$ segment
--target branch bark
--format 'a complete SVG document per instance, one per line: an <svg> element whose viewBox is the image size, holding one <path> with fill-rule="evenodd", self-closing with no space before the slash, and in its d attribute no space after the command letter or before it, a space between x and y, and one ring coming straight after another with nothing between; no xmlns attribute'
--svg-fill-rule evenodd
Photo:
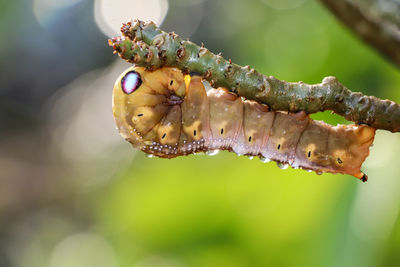
<svg viewBox="0 0 400 267"><path fill-rule="evenodd" d="M189 41L184 41L177 34L164 32L151 22L147 24L141 21L124 24L121 29L123 36L110 39L109 43L122 58L136 65L151 68L158 68L163 66L176 67L187 73L195 72L201 75L214 87L224 87L243 97L266 104L273 110L277 110L295 112L304 111L308 114L326 110L331 110L349 120L358 123L365 123L377 129L383 129L395 132L400 132L400 106L394 102L352 92L331 76L323 79L322 83L311 85L300 82L294 83L276 79L272 76L264 76L248 66L242 67L212 53L203 46L199 46Z"/></svg>
<svg viewBox="0 0 400 267"><path fill-rule="evenodd" d="M389 60L400 66L400 2L391 0L322 0L320 1L326 5L339 20L351 29L365 41L371 45L384 56Z"/></svg>

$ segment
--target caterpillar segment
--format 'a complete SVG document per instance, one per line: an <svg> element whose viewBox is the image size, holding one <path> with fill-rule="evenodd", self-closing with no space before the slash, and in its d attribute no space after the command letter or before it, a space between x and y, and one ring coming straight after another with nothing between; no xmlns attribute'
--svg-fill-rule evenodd
<svg viewBox="0 0 400 267"><path fill-rule="evenodd" d="M375 129L366 125L342 125L332 126L321 121L312 120L305 112L289 113L269 110L268 106L252 101L243 99L223 88L211 89L206 92L201 76L184 76L179 69L164 67L151 71L141 67L131 67L122 74L115 83L113 91L113 112L116 124L122 136L134 146L148 154L160 157L169 158L201 152L220 150L229 150L241 155L257 156L266 161L272 160L282 164L288 164L295 168L302 168L320 173L324 172L348 174L366 182L367 176L359 169L367 156L375 135Z"/></svg>

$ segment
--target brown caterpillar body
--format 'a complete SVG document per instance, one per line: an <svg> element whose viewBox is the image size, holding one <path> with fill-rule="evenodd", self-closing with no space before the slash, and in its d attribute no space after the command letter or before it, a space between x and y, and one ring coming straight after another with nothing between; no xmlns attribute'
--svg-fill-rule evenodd
<svg viewBox="0 0 400 267"><path fill-rule="evenodd" d="M139 67L132 67L125 71L116 82L113 91L113 114L121 135L132 144L146 153L160 157L169 158L200 152L219 150L228 150L245 155L258 156L266 161L271 160L294 167L323 172L350 174L365 181L367 176L360 171L361 165L369 153L369 148L374 139L375 129L365 125L344 125L332 126L321 121L312 120L304 112L292 113L269 111L268 107L253 101L244 100L222 88L206 91L200 76L185 77L180 70L172 68L163 68L152 71Z"/></svg>

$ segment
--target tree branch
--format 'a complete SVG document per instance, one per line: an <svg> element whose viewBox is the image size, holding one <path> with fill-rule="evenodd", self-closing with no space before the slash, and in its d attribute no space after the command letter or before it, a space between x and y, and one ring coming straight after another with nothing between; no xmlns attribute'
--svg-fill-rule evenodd
<svg viewBox="0 0 400 267"><path fill-rule="evenodd" d="M391 0L321 0L336 16L342 22L346 25L364 40L376 49L389 60L400 66L400 2Z"/></svg>
<svg viewBox="0 0 400 267"><path fill-rule="evenodd" d="M277 110L295 112L304 110L308 114L326 110L331 110L349 120L358 123L365 123L377 129L383 129L395 132L400 132L400 106L394 102L387 100L382 100L373 96L365 96L360 93L354 93L337 81L335 77L327 77L323 79L322 83L311 85L300 82L294 83L279 80L271 76L264 76L248 66L242 67L212 53L204 47L200 47L189 41L184 41L176 34L163 32L152 22L146 24L140 20L135 22L124 24L121 29L124 36L111 39L109 43L122 58L136 65L151 68L158 68L164 66L176 67L187 73L195 72L201 75L214 87L225 87L243 97L266 104L273 110Z"/></svg>

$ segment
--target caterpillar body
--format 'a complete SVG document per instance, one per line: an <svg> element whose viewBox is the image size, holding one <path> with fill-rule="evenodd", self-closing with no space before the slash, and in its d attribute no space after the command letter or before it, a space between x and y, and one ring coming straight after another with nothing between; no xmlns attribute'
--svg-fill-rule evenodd
<svg viewBox="0 0 400 267"><path fill-rule="evenodd" d="M165 67L151 71L141 67L131 67L121 74L113 87L113 115L121 135L135 147L140 149L146 153L160 157L169 158L200 152L220 150L228 150L242 155L257 156L266 161L272 160L282 164L288 164L295 168L301 168L321 172L349 174L366 182L367 176L359 169L368 155L376 130L366 125L344 125L332 126L321 121L312 120L305 112L289 113L269 110L268 106L252 101L243 99L223 88L206 90L201 77L196 75L186 76L178 69Z"/></svg>

